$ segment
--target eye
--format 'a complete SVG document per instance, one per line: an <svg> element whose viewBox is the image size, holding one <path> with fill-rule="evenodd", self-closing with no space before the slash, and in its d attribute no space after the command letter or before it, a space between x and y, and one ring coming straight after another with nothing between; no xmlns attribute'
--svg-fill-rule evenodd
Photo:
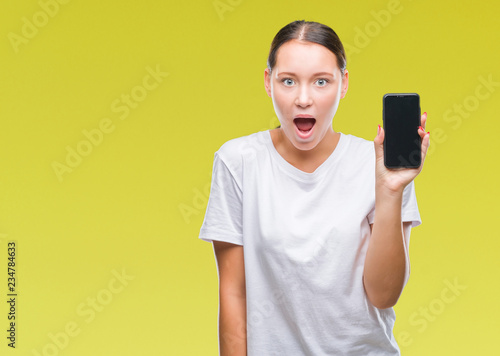
<svg viewBox="0 0 500 356"><path fill-rule="evenodd" d="M285 78L280 81L286 86L291 86L295 83L293 79L289 78Z"/></svg>
<svg viewBox="0 0 500 356"><path fill-rule="evenodd" d="M316 83L321 87L326 86L329 82L329 80L327 79L321 78L316 81Z"/></svg>

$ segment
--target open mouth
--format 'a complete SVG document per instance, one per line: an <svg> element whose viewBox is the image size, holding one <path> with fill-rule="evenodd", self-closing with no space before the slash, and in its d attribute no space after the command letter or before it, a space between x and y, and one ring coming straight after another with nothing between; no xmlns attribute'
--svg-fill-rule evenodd
<svg viewBox="0 0 500 356"><path fill-rule="evenodd" d="M297 131L300 137L305 138L309 137L313 130L314 124L315 126L316 119L312 118L294 118L294 123L297 129Z"/></svg>

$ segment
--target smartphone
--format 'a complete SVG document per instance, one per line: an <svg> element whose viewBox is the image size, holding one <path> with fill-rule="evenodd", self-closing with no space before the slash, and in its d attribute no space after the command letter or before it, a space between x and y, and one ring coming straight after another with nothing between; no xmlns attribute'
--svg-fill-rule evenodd
<svg viewBox="0 0 500 356"><path fill-rule="evenodd" d="M418 168L421 164L421 139L418 133L418 129L421 124L420 120L421 116L420 111L420 96L416 93L388 93L383 96L383 125L385 133L384 144L384 163L387 168Z"/></svg>

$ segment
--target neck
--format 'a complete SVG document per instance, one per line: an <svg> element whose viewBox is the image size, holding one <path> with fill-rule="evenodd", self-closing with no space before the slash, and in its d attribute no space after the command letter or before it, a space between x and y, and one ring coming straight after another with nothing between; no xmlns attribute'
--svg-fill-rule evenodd
<svg viewBox="0 0 500 356"><path fill-rule="evenodd" d="M340 133L337 133L330 127L326 134L318 144L313 148L309 150L301 150L295 147L286 136L281 128L276 129L271 131L271 136L276 149L287 161L293 165L302 167L306 170L313 171L318 166L322 164L332 153L335 149L340 138Z"/></svg>

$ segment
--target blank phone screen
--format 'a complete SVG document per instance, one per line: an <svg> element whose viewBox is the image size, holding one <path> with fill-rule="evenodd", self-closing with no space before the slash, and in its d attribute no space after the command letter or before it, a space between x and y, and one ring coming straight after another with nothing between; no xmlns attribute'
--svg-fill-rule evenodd
<svg viewBox="0 0 500 356"><path fill-rule="evenodd" d="M417 132L420 125L420 102L418 94L386 94L383 99L383 117L385 134L384 145L384 160L386 167L392 168L403 167L408 167L412 168L419 167L421 163L421 139Z"/></svg>

